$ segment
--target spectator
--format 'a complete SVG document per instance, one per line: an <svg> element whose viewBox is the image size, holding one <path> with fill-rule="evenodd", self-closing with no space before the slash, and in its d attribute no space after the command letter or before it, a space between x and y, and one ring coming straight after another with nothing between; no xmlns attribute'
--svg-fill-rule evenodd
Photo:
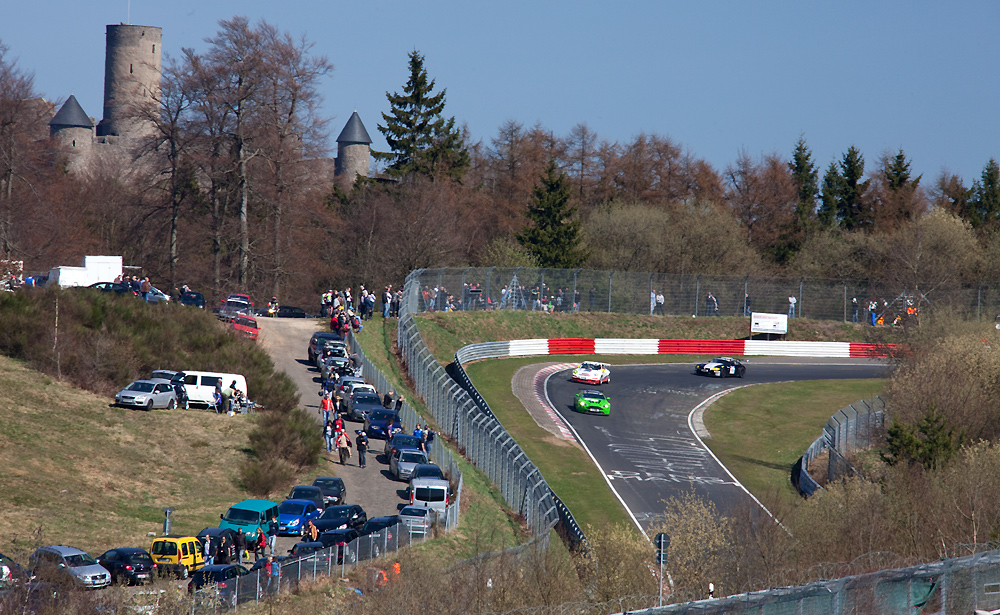
<svg viewBox="0 0 1000 615"><path fill-rule="evenodd" d="M142 295L143 300L148 300L148 296L152 289L148 276L141 281L140 287L140 291Z"/></svg>
<svg viewBox="0 0 1000 615"><path fill-rule="evenodd" d="M664 306L665 298L662 291L658 291L656 295L656 313L659 315L664 316Z"/></svg>
<svg viewBox="0 0 1000 615"><path fill-rule="evenodd" d="M706 314L709 316L719 316L719 308L718 301L710 291L706 298Z"/></svg>
<svg viewBox="0 0 1000 615"><path fill-rule="evenodd" d="M273 556L275 552L279 524L277 517L271 519L267 534L268 546L270 554Z"/></svg>
<svg viewBox="0 0 1000 615"><path fill-rule="evenodd" d="M258 531L254 544L254 548L255 562L259 560L263 556L265 549L266 542L264 532L262 531Z"/></svg>
<svg viewBox="0 0 1000 615"><path fill-rule="evenodd" d="M247 540L242 528L239 528L235 538L235 547L237 551L237 562L239 565L243 565L244 558L247 547Z"/></svg>
<svg viewBox="0 0 1000 615"><path fill-rule="evenodd" d="M338 451L341 465L346 465L346 460L350 458L351 440L341 431L337 441Z"/></svg>
<svg viewBox="0 0 1000 615"><path fill-rule="evenodd" d="M386 393L383 397L382 403L384 408L388 409L393 407L393 401L394 391L390 391Z"/></svg>
<svg viewBox="0 0 1000 615"><path fill-rule="evenodd" d="M852 297L852 322L856 323L859 322L859 305L858 301L856 297Z"/></svg>
<svg viewBox="0 0 1000 615"><path fill-rule="evenodd" d="M795 318L795 310L797 299L793 294L788 297L789 306L788 315L789 318Z"/></svg>
<svg viewBox="0 0 1000 615"><path fill-rule="evenodd" d="M206 535L205 540L203 547L203 554L206 566L214 565L214 554L211 547L212 543L212 539L211 535Z"/></svg>
<svg viewBox="0 0 1000 615"><path fill-rule="evenodd" d="M405 399L406 398L401 395L396 398L394 409L397 413L401 411Z"/></svg>
<svg viewBox="0 0 1000 615"><path fill-rule="evenodd" d="M745 293L744 303L743 308L743 313L744 317L751 316L751 311L750 307L751 305L751 299L747 293Z"/></svg>
<svg viewBox="0 0 1000 615"><path fill-rule="evenodd" d="M364 430L357 430L356 444L359 456L359 468L366 468L366 455L369 443L368 438Z"/></svg>
<svg viewBox="0 0 1000 615"><path fill-rule="evenodd" d="M315 525L312 520L309 520L306 529L310 538L312 542L317 542L319 533L318 529Z"/></svg>
<svg viewBox="0 0 1000 615"><path fill-rule="evenodd" d="M326 444L326 452L328 453L332 452L333 443L334 439L334 431L332 421L331 423L329 420L324 423L324 436Z"/></svg>
<svg viewBox="0 0 1000 615"><path fill-rule="evenodd" d="M320 402L319 411L322 415L324 424L329 423L330 419L330 414L332 410L332 401L330 397L330 393L327 391L322 393L321 404Z"/></svg>

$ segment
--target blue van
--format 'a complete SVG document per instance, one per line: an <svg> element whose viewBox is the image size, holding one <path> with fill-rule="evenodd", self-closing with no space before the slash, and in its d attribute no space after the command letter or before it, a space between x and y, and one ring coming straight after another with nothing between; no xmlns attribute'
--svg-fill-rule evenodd
<svg viewBox="0 0 1000 615"><path fill-rule="evenodd" d="M258 532L263 531L266 536L272 523L277 524L279 515L278 503L272 501L257 499L248 499L230 507L224 515L220 515L221 522L219 527L232 529L236 533L240 528L249 539L256 539Z"/></svg>

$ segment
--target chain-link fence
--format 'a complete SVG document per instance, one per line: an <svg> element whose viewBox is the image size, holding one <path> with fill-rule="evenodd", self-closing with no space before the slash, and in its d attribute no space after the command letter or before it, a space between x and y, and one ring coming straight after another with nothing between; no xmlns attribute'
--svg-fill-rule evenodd
<svg viewBox="0 0 1000 615"><path fill-rule="evenodd" d="M846 458L857 451L870 448L878 439L884 431L885 401L877 396L870 399L862 400L838 410L828 421L824 427L822 435L814 441L795 465L792 472L792 482L802 495L811 495L822 487L809 472L811 464L827 454L826 480L831 481L843 478L856 472Z"/></svg>
<svg viewBox="0 0 1000 615"><path fill-rule="evenodd" d="M401 303L397 341L416 392L424 401L429 413L442 431L455 441L464 455L496 484L509 506L525 519L526 524L535 536L545 536L561 522L558 500L535 465L491 413L483 410L469 394L434 357L423 341L412 314L417 310L422 299L419 269L408 276Z"/></svg>
<svg viewBox="0 0 1000 615"><path fill-rule="evenodd" d="M873 314L887 324L908 316L908 308L917 310L947 306L965 318L993 320L1000 312L1000 288L995 282L972 285L954 284L921 291L922 285L903 285L887 281L648 273L577 269L489 268L471 268L418 269L410 312L489 309L528 310L579 311L690 316L741 316L753 311L786 314L814 319L871 322ZM657 304L657 295L663 295L662 305ZM790 297L795 297L793 313Z"/></svg>
<svg viewBox="0 0 1000 615"><path fill-rule="evenodd" d="M295 591L301 583L336 576L342 578L359 566L369 566L371 561L430 538L432 533L425 527L410 528L400 524L358 538L348 543L334 545L302 557L273 563L270 570L262 567L247 574L207 584L192 593L190 605L191 613L212 613L250 603L258 603L280 592ZM391 566L384 564L374 566L374 570L385 578L391 575Z"/></svg>
<svg viewBox="0 0 1000 615"><path fill-rule="evenodd" d="M937 562L904 568L890 569L795 587L753 592L724 598L683 603L631 612L637 615L725 614L730 615L782 615L786 614L811 615L871 614L876 615L909 615L920 613L943 615L964 615L976 612L996 612L1000 607L1000 551L987 551L963 557L946 559Z"/></svg>

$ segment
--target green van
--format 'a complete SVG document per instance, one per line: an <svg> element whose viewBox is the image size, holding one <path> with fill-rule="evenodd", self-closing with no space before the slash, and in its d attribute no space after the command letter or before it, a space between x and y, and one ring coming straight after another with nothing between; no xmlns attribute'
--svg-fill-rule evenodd
<svg viewBox="0 0 1000 615"><path fill-rule="evenodd" d="M272 522L276 525L278 521L278 504L272 501L257 499L248 499L230 507L224 515L220 515L221 522L219 528L228 528L236 532L241 528L248 539L255 539L260 530L267 534Z"/></svg>

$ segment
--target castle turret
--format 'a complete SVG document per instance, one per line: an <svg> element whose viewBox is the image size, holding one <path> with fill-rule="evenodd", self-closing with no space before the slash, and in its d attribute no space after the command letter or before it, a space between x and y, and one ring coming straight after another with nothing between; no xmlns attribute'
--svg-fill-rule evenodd
<svg viewBox="0 0 1000 615"><path fill-rule="evenodd" d="M355 110L337 139L338 151L335 163L335 180L346 189L353 185L357 176L368 177L369 172L370 150L371 139L357 112Z"/></svg>
<svg viewBox="0 0 1000 615"><path fill-rule="evenodd" d="M161 47L162 29L157 27L120 24L107 26L104 101L103 118L97 127L97 136L120 136L127 137L142 136L150 131L150 121L142 118L156 109L161 73Z"/></svg>
<svg viewBox="0 0 1000 615"><path fill-rule="evenodd" d="M85 159L91 150L94 136L94 126L93 121L84 111L75 96L71 95L49 123L50 136L59 142L61 152L65 153L70 162L70 166L74 166L78 161Z"/></svg>

